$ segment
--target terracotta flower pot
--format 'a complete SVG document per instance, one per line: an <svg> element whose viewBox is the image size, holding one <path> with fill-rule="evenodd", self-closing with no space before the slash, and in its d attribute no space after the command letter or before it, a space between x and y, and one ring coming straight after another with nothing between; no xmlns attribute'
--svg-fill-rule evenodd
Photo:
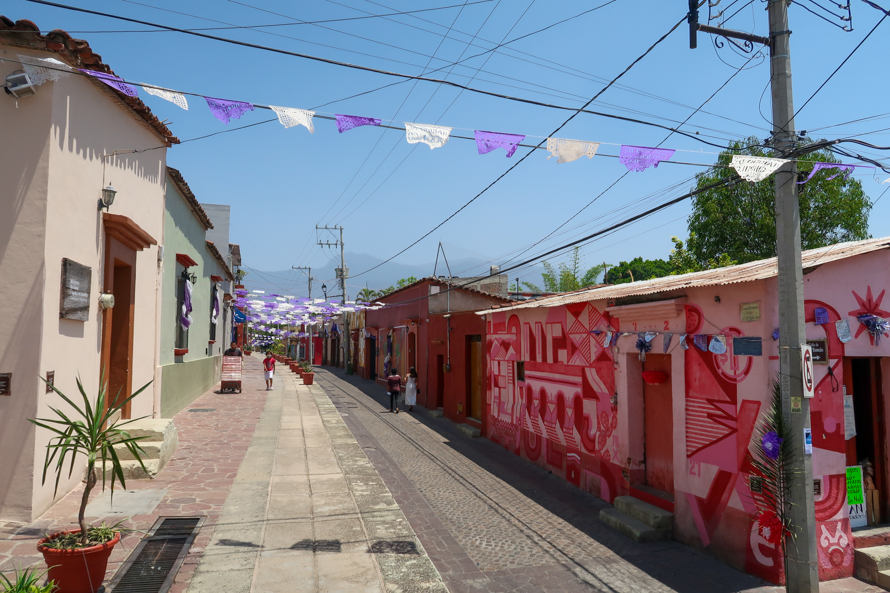
<svg viewBox="0 0 890 593"><path fill-rule="evenodd" d="M115 534L114 539L106 543L75 550L58 550L45 547L45 543L64 533L80 533L80 529L57 533L40 540L37 546L38 550L43 554L45 562L48 567L48 579L56 582L57 586L56 593L95 593L99 588L104 580L109 558L114 547L120 540L120 533Z"/></svg>
<svg viewBox="0 0 890 593"><path fill-rule="evenodd" d="M304 372L302 374L303 384L306 385L312 385L313 383L314 373L310 373Z"/></svg>

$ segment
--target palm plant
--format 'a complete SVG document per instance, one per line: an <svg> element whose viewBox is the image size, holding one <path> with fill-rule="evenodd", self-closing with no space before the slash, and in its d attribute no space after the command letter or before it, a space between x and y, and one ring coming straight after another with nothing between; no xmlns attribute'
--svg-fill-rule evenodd
<svg viewBox="0 0 890 593"><path fill-rule="evenodd" d="M2 593L52 593L57 588L54 581L50 581L44 585L40 585L39 582L45 575L47 571L39 572L33 567L29 567L24 569L15 569L12 581L0 572L0 585Z"/></svg>
<svg viewBox="0 0 890 593"><path fill-rule="evenodd" d="M81 407L43 378L45 383L74 410L70 415L54 407L49 407L58 418L28 420L34 424L55 434L47 445L42 481L45 485L51 466L55 474L54 497L57 493L60 480L68 461L68 478L72 476L79 456L84 455L87 459L86 483L82 497L78 517L80 528L80 546L88 547L91 534L85 522L84 515L90 494L97 482L96 469L97 461L101 461L102 491L106 486L106 464L111 461L110 487L113 498L115 483L119 481L122 487L126 488L124 474L120 460L113 446L123 444L145 471L142 459L144 452L137 442L148 436L134 437L121 428L145 417L119 422L109 422L123 407L150 386L151 381L122 401L106 406L106 394L104 375L100 380L100 386L95 405L91 404L80 379L76 380L83 402Z"/></svg>
<svg viewBox="0 0 890 593"><path fill-rule="evenodd" d="M377 298L378 298L378 293L372 289L366 288L361 289L357 294L355 298L359 301L364 302L371 302Z"/></svg>

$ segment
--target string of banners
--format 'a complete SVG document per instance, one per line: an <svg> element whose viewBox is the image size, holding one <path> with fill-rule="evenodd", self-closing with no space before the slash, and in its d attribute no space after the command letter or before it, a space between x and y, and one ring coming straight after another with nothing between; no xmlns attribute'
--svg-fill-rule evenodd
<svg viewBox="0 0 890 593"><path fill-rule="evenodd" d="M723 334L684 334L653 332L630 332L591 330L592 335L603 336L603 347L617 347L619 338L631 336L637 338L633 346L639 353L639 359L644 361L647 353L651 351L656 337L662 335L662 353L668 353L671 349L674 336L679 336L679 346L686 351L692 345L702 351L717 354L725 354L730 341L735 355L762 356L762 337L730 336ZM862 327L857 331L856 336L865 331L876 346L880 345L882 336L890 338L890 320L870 314L863 314L856 318ZM843 343L849 343L853 338L848 319L839 319L833 325L838 338ZM828 311L821 307L815 309L815 325L831 326ZM777 341L780 336L778 327L771 334L772 341Z"/></svg>
<svg viewBox="0 0 890 593"><path fill-rule="evenodd" d="M248 102L202 96L210 111L219 121L228 124L258 107L274 111L284 128L302 126L314 134L313 118L317 115L314 111L280 106L255 105ZM172 103L185 110L189 110L189 103L184 93L144 83L131 84L112 74L85 69L77 69L81 73L95 78L121 93L131 97L138 97L137 84L149 94ZM620 145L619 161L631 172L641 172L671 160L676 150L671 149L630 145ZM57 80L75 72L73 68L54 58L37 58L19 55L19 59L34 86ZM789 160L766 157L734 155L730 165L744 179L751 182L762 181L782 167ZM546 148L550 155L548 159L556 156L558 164L573 162L585 156L592 160L599 148L600 142L555 138L547 138ZM482 155L502 149L507 158L513 157L526 135L490 131L474 130L474 138L478 153ZM423 143L434 149L444 147L451 135L452 127L410 122L404 122L406 141L411 144ZM382 119L363 116L335 114L337 131L341 134L359 127L367 126L378 127L382 125ZM842 174L846 180L856 167L875 168L862 165L817 162L807 178L798 184L807 183L820 169L838 169L828 180Z"/></svg>

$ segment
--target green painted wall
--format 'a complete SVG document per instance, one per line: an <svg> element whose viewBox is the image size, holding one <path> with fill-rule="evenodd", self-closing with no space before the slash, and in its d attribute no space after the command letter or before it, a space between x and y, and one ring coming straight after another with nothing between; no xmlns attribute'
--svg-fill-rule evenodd
<svg viewBox="0 0 890 593"><path fill-rule="evenodd" d="M161 396L161 415L165 418L170 418L188 406L218 382L221 369L221 356L214 356L183 363L177 363L163 366L161 375L162 379Z"/></svg>
<svg viewBox="0 0 890 593"><path fill-rule="evenodd" d="M226 273L210 252L206 243L206 230L168 175L166 194L161 319L161 333L159 358L161 369L161 415L167 418L184 408L219 381L222 350L226 348L229 337L225 321L231 319L224 306L217 327L215 343L210 343L212 286L211 275L226 277ZM188 334L188 352L179 358L174 356L175 339L178 324L177 281L185 268L175 259L178 253L186 254L198 264L187 269L197 277L192 294L192 322Z"/></svg>

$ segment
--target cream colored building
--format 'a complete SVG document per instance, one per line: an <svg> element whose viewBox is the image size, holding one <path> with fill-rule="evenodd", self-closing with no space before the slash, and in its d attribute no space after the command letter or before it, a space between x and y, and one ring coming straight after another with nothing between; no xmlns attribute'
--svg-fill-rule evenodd
<svg viewBox="0 0 890 593"><path fill-rule="evenodd" d="M52 482L40 484L48 432L29 423L28 418L51 417L50 405L66 408L58 396L48 392L40 378L53 372L55 385L64 393L77 397L76 377L80 377L87 393L95 400L103 369L111 369L107 377L111 393L127 394L154 379L158 361L161 270L158 245L163 245L166 151L177 140L138 98L130 97L96 79L76 72L36 85L36 94L17 98L0 92L0 151L0 311L0 520L31 521L54 503ZM111 71L86 43L58 30L43 36L34 22L0 19L0 81L22 68L22 58L52 58L75 68ZM159 414L160 390L156 383L131 403L124 415L134 418ZM98 208L103 188L110 184L118 191L108 211ZM83 474L77 471L61 483L57 499L76 486ZM101 293L114 293L115 307L103 310L99 305Z"/></svg>

